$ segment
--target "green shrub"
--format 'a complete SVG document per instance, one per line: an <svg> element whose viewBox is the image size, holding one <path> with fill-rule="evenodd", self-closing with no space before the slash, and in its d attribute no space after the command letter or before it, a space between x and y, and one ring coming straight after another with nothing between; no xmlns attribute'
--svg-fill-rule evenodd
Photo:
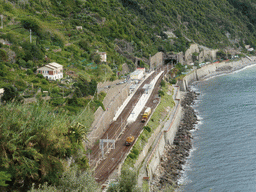
<svg viewBox="0 0 256 192"><path fill-rule="evenodd" d="M66 101L66 99L64 98L52 98L50 101L51 105L55 106L59 106L64 104Z"/></svg>
<svg viewBox="0 0 256 192"><path fill-rule="evenodd" d="M33 73L34 72L30 69L29 68L26 72L27 75L32 75Z"/></svg>
<svg viewBox="0 0 256 192"><path fill-rule="evenodd" d="M161 80L160 86L163 87L165 87L166 84L164 80Z"/></svg>
<svg viewBox="0 0 256 192"><path fill-rule="evenodd" d="M7 52L5 50L1 49L0 50L0 60L6 61L8 58Z"/></svg>
<svg viewBox="0 0 256 192"><path fill-rule="evenodd" d="M142 127L145 128L143 129L150 133L151 131L151 127L147 126Z"/></svg>
<svg viewBox="0 0 256 192"><path fill-rule="evenodd" d="M176 84L177 80L176 82L176 79L171 79L170 82L172 84Z"/></svg>
<svg viewBox="0 0 256 192"><path fill-rule="evenodd" d="M161 97L165 95L163 91L161 90L158 91L159 97Z"/></svg>
<svg viewBox="0 0 256 192"><path fill-rule="evenodd" d="M42 35L42 31L41 29L39 20L34 17L33 19L33 17L29 17L29 18L22 19L21 22L21 23L25 29L30 30L31 28L32 32L33 32L37 34L38 35Z"/></svg>
<svg viewBox="0 0 256 192"><path fill-rule="evenodd" d="M133 153L131 153L127 156L132 159L136 159L138 157Z"/></svg>
<svg viewBox="0 0 256 192"><path fill-rule="evenodd" d="M139 154L139 150L135 148L133 148L131 152L132 153L134 153L137 157Z"/></svg>
<svg viewBox="0 0 256 192"><path fill-rule="evenodd" d="M48 85L48 81L46 79L42 79L41 82L43 85Z"/></svg>
<svg viewBox="0 0 256 192"><path fill-rule="evenodd" d="M32 68L34 66L34 62L30 60L26 63L26 67L28 68Z"/></svg>
<svg viewBox="0 0 256 192"><path fill-rule="evenodd" d="M105 109L105 108L102 102L98 100L95 100L92 102L91 103L92 108L95 108L95 112L98 108L99 107L101 106L104 111Z"/></svg>
<svg viewBox="0 0 256 192"><path fill-rule="evenodd" d="M59 87L54 87L51 91L51 93L56 94L58 94L60 91Z"/></svg>
<svg viewBox="0 0 256 192"><path fill-rule="evenodd" d="M37 74L36 76L42 79L45 77L41 74Z"/></svg>
<svg viewBox="0 0 256 192"><path fill-rule="evenodd" d="M39 80L38 79L34 79L30 82L35 83L39 83Z"/></svg>
<svg viewBox="0 0 256 192"><path fill-rule="evenodd" d="M21 79L19 81L18 79L15 83L15 87L19 90L17 91L21 91L25 90L25 89L27 86L25 81Z"/></svg>

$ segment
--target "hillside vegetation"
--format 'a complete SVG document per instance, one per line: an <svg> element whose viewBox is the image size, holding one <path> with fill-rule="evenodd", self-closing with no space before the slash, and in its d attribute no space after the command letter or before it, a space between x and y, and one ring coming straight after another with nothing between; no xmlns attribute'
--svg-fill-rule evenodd
<svg viewBox="0 0 256 192"><path fill-rule="evenodd" d="M225 49L227 47L245 51L244 46L250 44L255 50L256 46L256 0L185 0L181 1L173 0L28 0L0 0L0 88L4 88L5 94L1 99L0 120L0 191L29 190L35 182L34 192L39 184L46 182L60 190L65 189L66 175L70 173L77 175L77 182L86 183L79 177L84 174L78 170L88 170L88 164L82 144L86 139L86 134L93 120L93 114L99 106L104 107L102 102L106 93L97 93L97 84L108 80L112 81L121 78L122 65L126 63L131 71L135 69L134 58L141 58L139 66L148 68L149 57L160 51L167 53L185 52L192 42L211 48ZM36 69L50 62L56 62L64 66L64 81L48 81L41 75L36 73ZM107 62L102 62L98 52L107 52ZM34 99L34 103L26 104L27 98ZM67 163L69 158L73 158L72 163ZM94 189L98 186L92 183ZM68 171L70 166L75 168ZM83 26L79 30L76 26ZM87 176L91 178L90 171ZM42 187L47 189L47 184Z"/></svg>

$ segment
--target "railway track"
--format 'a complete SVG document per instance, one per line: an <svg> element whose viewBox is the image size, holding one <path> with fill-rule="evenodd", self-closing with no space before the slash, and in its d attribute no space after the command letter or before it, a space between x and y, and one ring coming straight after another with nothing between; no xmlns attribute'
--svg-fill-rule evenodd
<svg viewBox="0 0 256 192"><path fill-rule="evenodd" d="M115 122L111 123L104 134L100 139L112 139L116 140L115 145L115 149L109 150L105 155L104 159L102 159L101 150L99 147L99 144L96 144L92 147L90 156L91 160L90 166L95 168L95 178L98 183L103 184L107 180L109 176L118 166L124 159L132 146L125 146L125 141L128 136L132 135L137 138L141 132L145 124L141 122L141 116L138 117L136 121L132 123L127 125L126 121L132 110L138 101L140 97L144 92L142 88L144 85L149 83L157 74L155 71L151 76L147 78L137 90L127 105L119 116ZM163 74L158 80L154 89L146 105L147 107L151 107L153 109L156 107L159 101L158 95L158 91L160 88L160 84ZM106 143L104 151L107 151ZM157 100L157 103L152 101Z"/></svg>

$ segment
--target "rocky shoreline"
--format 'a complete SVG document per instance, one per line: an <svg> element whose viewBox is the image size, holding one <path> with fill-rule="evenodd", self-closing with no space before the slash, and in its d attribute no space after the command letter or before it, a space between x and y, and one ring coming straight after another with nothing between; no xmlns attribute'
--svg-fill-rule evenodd
<svg viewBox="0 0 256 192"><path fill-rule="evenodd" d="M157 169L151 182L151 191L161 191L165 189L172 189L179 188L178 181L181 176L182 170L190 151L192 147L192 139L191 130L195 128L195 123L196 125L198 120L194 109L191 107L197 98L198 94L188 89L184 97L181 101L181 105L183 109L183 117L180 124L173 143L174 144L165 146L164 153L161 158L161 162ZM222 67L218 69L213 73L199 80L202 81L211 77L225 74L240 70L251 65L256 64L256 56L252 56L251 59L243 58L240 60L232 62L232 66L228 66Z"/></svg>
<svg viewBox="0 0 256 192"><path fill-rule="evenodd" d="M181 172L188 156L189 156L189 152L192 147L191 140L192 140L192 136L190 131L194 128L198 120L194 110L191 106L194 102L197 97L198 93L192 91L188 91L182 100L181 105L183 109L183 116L182 120L180 124L172 145L169 145L165 147L164 155L161 158L161 163L158 167L156 173L156 178L151 182L155 185L152 185L152 191L162 190L166 188L166 186L178 187L178 180L181 176Z"/></svg>

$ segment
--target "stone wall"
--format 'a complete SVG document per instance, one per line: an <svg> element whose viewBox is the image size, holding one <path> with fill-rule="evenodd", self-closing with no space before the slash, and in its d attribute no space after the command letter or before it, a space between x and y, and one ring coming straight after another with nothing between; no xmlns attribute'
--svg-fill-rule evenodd
<svg viewBox="0 0 256 192"><path fill-rule="evenodd" d="M216 54L218 50L210 50L202 49L204 50L199 53L199 57L198 60L199 58L199 63L201 63L207 61L215 60L216 58Z"/></svg>
<svg viewBox="0 0 256 192"><path fill-rule="evenodd" d="M150 179L152 179L154 175L156 169L159 164L160 164L161 160L161 156L162 156L164 151L164 147L169 144L172 144L177 131L179 126L182 115L182 110L180 105L180 101L179 104L176 106L175 113L169 126L168 129L163 131L159 139L157 144L153 150L153 152L152 154L147 161L147 174Z"/></svg>
<svg viewBox="0 0 256 192"><path fill-rule="evenodd" d="M164 61L163 62L164 54L163 52L159 52L157 53L153 56L150 57L150 61L151 65L152 68L157 67L158 65L160 65L158 66L163 65Z"/></svg>
<svg viewBox="0 0 256 192"><path fill-rule="evenodd" d="M215 60L216 58L216 54L218 50L212 50L208 48L201 46L200 46L197 44L191 44L190 48L185 52L184 60L184 64L188 64L193 63L193 55L191 54L195 53L195 52L199 54L197 58L195 59L198 60L200 64L201 63L206 61ZM180 60L179 61L181 64Z"/></svg>
<svg viewBox="0 0 256 192"><path fill-rule="evenodd" d="M185 63L188 64L192 63L193 62L192 55L195 51L196 52L199 53L199 51L200 53L199 48L197 44L191 44L190 48L186 50L185 55Z"/></svg>
<svg viewBox="0 0 256 192"><path fill-rule="evenodd" d="M178 80L177 84L180 88L181 91L186 91L189 84L195 81L197 81L206 77L208 77L215 74L217 72L215 71L224 67L235 67L235 65L237 65L232 62L227 62L229 63L223 62L219 63L215 62L204 66L199 69L196 69L192 71L188 74L181 80Z"/></svg>
<svg viewBox="0 0 256 192"><path fill-rule="evenodd" d="M183 66L185 62L185 58L183 52L179 52L178 54L177 52L177 63L181 63Z"/></svg>
<svg viewBox="0 0 256 192"><path fill-rule="evenodd" d="M90 146L92 145L101 137L112 122L117 110L122 104L124 100L128 97L130 84L125 84L112 87L107 91L107 94L103 101L104 106L105 108L105 112L101 107L95 112L94 117L94 121L92 124L90 131L88 135L89 144Z"/></svg>

